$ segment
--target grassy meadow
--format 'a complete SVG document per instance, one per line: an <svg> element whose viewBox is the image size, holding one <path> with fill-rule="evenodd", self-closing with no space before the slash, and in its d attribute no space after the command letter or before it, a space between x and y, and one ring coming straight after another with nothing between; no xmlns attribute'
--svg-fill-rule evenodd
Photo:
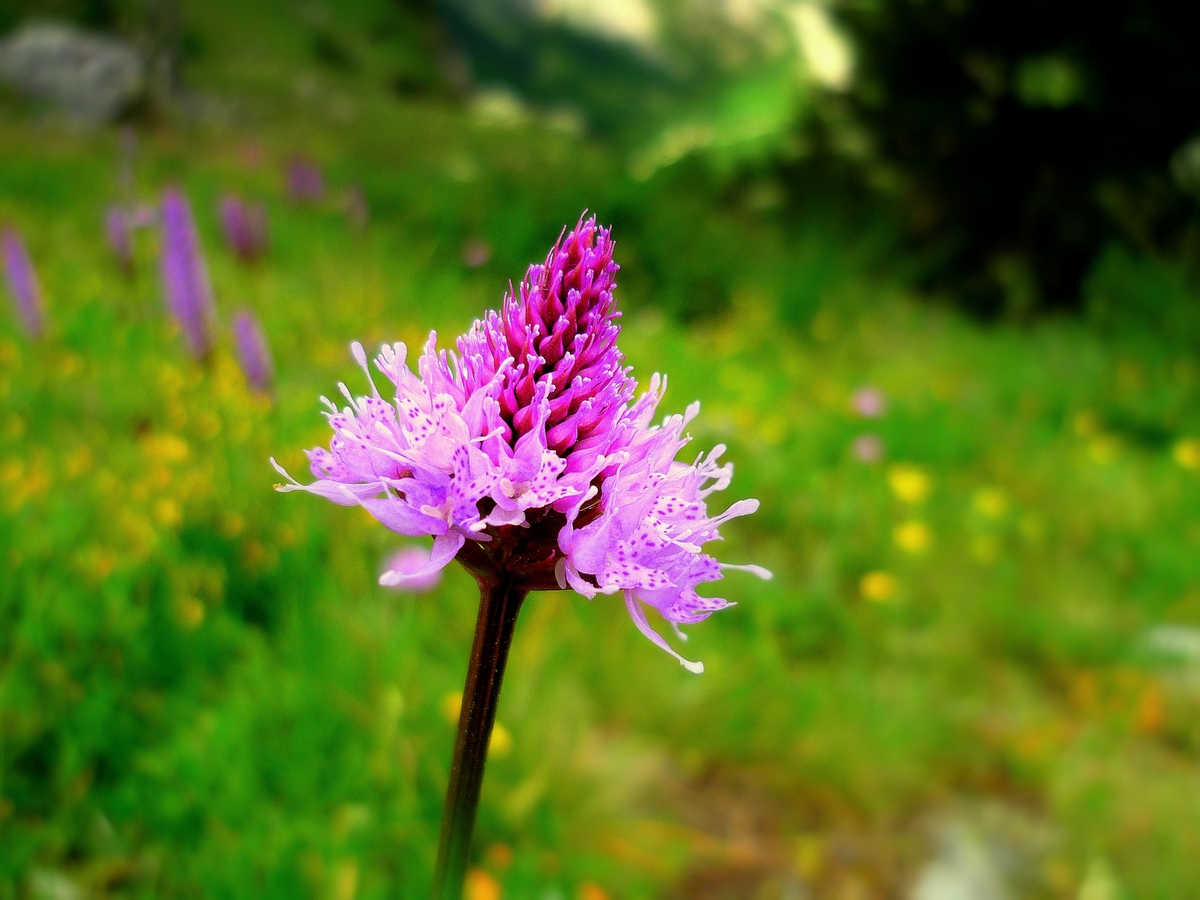
<svg viewBox="0 0 1200 900"><path fill-rule="evenodd" d="M347 343L422 342L431 328L448 345L587 208L615 226L626 354L639 379L669 373L668 413L702 401L692 432L698 449L725 442L736 473L725 499L759 497L762 510L727 527L720 558L771 567L771 583L732 573L720 587L738 605L691 629L685 653L708 667L694 677L639 635L619 600L554 593L531 595L517 629L477 830L473 899L888 898L905 896L952 834L969 834L1009 855L1014 896L1089 900L1187 897L1200 877L1200 367L1194 355L1152 337L1095 331L1076 318L983 326L911 293L874 238L814 216L799 221L716 195L686 161L646 182L630 176L624 156L561 122L497 103L462 106L394 97L357 74L304 68L294 34L238 21L221 5L194 13L209 50L193 64L195 117L139 127L132 196L154 204L169 183L183 186L193 203L221 315L220 347L206 366L191 360L162 306L154 230L138 232L136 274L122 274L103 239L103 210L120 195L118 131L70 132L17 107L0 116L0 217L23 232L44 287L49 333L31 341L5 308L0 334L0 897L411 898L427 893L475 607L474 583L454 567L430 594L401 594L376 585L384 557L403 543L360 511L274 491L270 455L301 476L304 449L329 439L317 398L364 388ZM271 250L258 265L241 264L220 238L215 204L226 189L267 203ZM242 304L261 317L278 369L274 397L252 392L234 360L228 323ZM328 180L325 200L304 206L287 201L283 169L295 153L315 159ZM1166 277L1152 264L1112 262L1111 290L1152 291ZM343 202L357 184L371 207L365 230L348 222ZM487 261L463 259L470 244L487 244Z"/></svg>

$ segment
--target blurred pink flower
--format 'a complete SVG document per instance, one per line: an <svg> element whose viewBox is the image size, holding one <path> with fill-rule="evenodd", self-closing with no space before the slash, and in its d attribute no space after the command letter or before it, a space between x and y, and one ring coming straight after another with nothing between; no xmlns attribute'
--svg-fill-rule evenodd
<svg viewBox="0 0 1200 900"><path fill-rule="evenodd" d="M491 247L486 241L480 238L472 238L465 243L462 250L462 262L470 268L477 268L486 264L491 257Z"/></svg>
<svg viewBox="0 0 1200 900"><path fill-rule="evenodd" d="M400 583L387 585L397 590L419 593L429 591L438 585L442 579L442 569L429 570L430 552L426 549L418 546L410 545L401 548L388 557L384 565L384 572L392 571L398 572L411 577Z"/></svg>
<svg viewBox="0 0 1200 900"><path fill-rule="evenodd" d="M287 190L292 201L300 204L320 202L324 194L324 181L321 172L313 162L302 157L294 157L289 163L286 174Z"/></svg>
<svg viewBox="0 0 1200 900"><path fill-rule="evenodd" d="M879 462L884 457L884 446L880 436L873 434L862 434L855 438L852 444L852 451L856 459L864 463L871 464Z"/></svg>
<svg viewBox="0 0 1200 900"><path fill-rule="evenodd" d="M854 393L851 401L852 411L865 418L877 418L883 415L886 409L886 397L876 388L868 386L861 388Z"/></svg>

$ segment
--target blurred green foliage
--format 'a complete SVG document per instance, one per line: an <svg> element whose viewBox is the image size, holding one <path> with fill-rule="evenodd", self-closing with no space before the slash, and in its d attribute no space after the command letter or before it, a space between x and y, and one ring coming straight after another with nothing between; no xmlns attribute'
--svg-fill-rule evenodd
<svg viewBox="0 0 1200 900"><path fill-rule="evenodd" d="M670 373L669 411L701 398L696 446L726 443L738 470L732 494L761 498L761 512L730 527L721 556L771 566L774 582L732 577L721 586L739 605L690 630L689 650L708 670L692 677L638 634L620 604L560 593L532 596L519 624L499 719L508 737L489 765L475 862L510 898L744 897L809 889L816 896L887 897L905 893L930 850L926 826L966 804L1002 804L1050 834L1024 872L1030 897L1093 897L1098 883L1140 897L1180 897L1200 876L1194 763L1200 750L1195 664L1154 651L1154 629L1200 627L1200 372L1190 351L1124 311L1179 307L1194 294L1171 265L1122 250L1108 253L1087 286L1096 327L1075 320L984 328L907 295L889 226L814 195L803 212L786 212L759 171L731 177L690 156L641 178L627 155L539 113L397 95L382 51L342 67L313 45L320 28L355 47L350 23L277 4L189 6L187 25L201 48L187 72L195 118L142 126L133 193L149 203L172 181L192 196L224 323L244 303L262 318L280 373L274 402L250 392L233 362L228 334L208 367L191 362L161 309L152 232L139 232L137 276L127 281L103 246L102 211L117 196L118 134L70 134L0 111L0 215L24 232L45 288L51 333L32 344L4 317L0 337L0 897L415 897L427 891L453 734L446 709L461 686L475 612L472 582L457 570L427 596L392 595L374 583L383 559L399 542L360 512L273 491L269 455L299 474L303 449L328 439L317 401L342 379L361 390L346 344L460 334L587 206L616 227L626 352L639 377ZM218 239L215 202L227 188L268 203L272 251L260 267L242 267ZM283 164L298 151L319 161L332 188L324 203L299 209L284 201ZM351 227L342 208L349 185L362 185L372 216L365 232ZM864 417L857 391L870 384L884 396L882 416ZM472 241L491 250L481 265L463 263Z"/></svg>
<svg viewBox="0 0 1200 900"><path fill-rule="evenodd" d="M994 0L936 3L923 0L844 0L833 7L855 42L858 74L845 100L848 116L867 132L871 147L868 166L887 169L910 236L926 258L925 283L947 289L958 304L984 315L1027 314L1033 309L1080 308L1081 286L1107 246L1116 240L1143 253L1151 250L1191 259L1197 226L1195 193L1173 161L1199 132L1200 70L1188 36L1200 25L1197 7L1163 0L1131 0L1110 4L1100 16L1092 4L1071 0L1052 3Z"/></svg>

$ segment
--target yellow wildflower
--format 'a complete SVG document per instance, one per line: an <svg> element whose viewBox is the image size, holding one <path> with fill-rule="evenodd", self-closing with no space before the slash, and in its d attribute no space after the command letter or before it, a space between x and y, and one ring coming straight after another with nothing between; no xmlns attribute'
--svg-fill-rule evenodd
<svg viewBox="0 0 1200 900"><path fill-rule="evenodd" d="M975 491L972 498L972 504L975 510L988 518L1000 520L1006 515L1010 503L1003 491L994 487L984 487Z"/></svg>
<svg viewBox="0 0 1200 900"><path fill-rule="evenodd" d="M1200 469L1200 439L1190 438L1184 438L1176 442L1172 449L1172 455L1176 463L1184 468L1194 470Z"/></svg>
<svg viewBox="0 0 1200 900"><path fill-rule="evenodd" d="M919 520L909 520L896 525L893 534L894 540L898 547L909 553L920 554L928 550L932 543L932 533L928 525Z"/></svg>
<svg viewBox="0 0 1200 900"><path fill-rule="evenodd" d="M865 574L860 581L860 594L866 600L879 602L888 601L894 597L896 590L896 579L888 573L883 571L873 571Z"/></svg>
<svg viewBox="0 0 1200 900"><path fill-rule="evenodd" d="M904 502L912 504L921 504L928 496L932 486L930 477L924 470L917 466L905 463L899 463L891 467L888 471L888 481L894 495Z"/></svg>
<svg viewBox="0 0 1200 900"><path fill-rule="evenodd" d="M464 900L499 900L502 896L502 890L498 882L484 870L479 868L472 868L466 875L463 892Z"/></svg>

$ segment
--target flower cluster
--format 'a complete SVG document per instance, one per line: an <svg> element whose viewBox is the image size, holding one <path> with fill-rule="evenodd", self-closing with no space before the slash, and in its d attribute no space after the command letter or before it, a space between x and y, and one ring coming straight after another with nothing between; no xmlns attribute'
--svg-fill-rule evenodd
<svg viewBox="0 0 1200 900"><path fill-rule="evenodd" d="M233 320L233 334L236 353L243 372L250 386L261 393L270 394L274 381L274 368L269 348L265 336L257 319L249 309L243 308L236 313Z"/></svg>
<svg viewBox="0 0 1200 900"><path fill-rule="evenodd" d="M243 262L255 262L265 254L268 244L267 215L265 205L261 203L250 203L233 194L226 194L220 201L218 211L223 233L229 246Z"/></svg>
<svg viewBox="0 0 1200 900"><path fill-rule="evenodd" d="M314 163L302 157L294 157L288 164L286 175L287 191L293 201L300 204L320 202L324 194L324 180L321 172Z"/></svg>
<svg viewBox="0 0 1200 900"><path fill-rule="evenodd" d="M620 329L613 291L617 272L610 233L591 220L582 222L554 246L544 264L531 266L519 289L457 341L457 351L439 351L432 333L413 373L407 366L405 345L385 346L375 365L390 384L388 399L377 388L360 344L351 347L371 386L370 395L356 397L342 384L348 406L340 409L326 399L333 436L329 446L308 451L316 483L301 485L276 466L289 481L280 490L304 490L346 505L360 505L391 530L407 536L434 536L432 554L420 570L386 572L380 582L395 586L439 570L456 557L479 578L513 577L530 589L571 588L586 596L621 593L638 628L695 672L703 668L678 656L646 620L645 604L674 625L698 622L729 603L696 593L699 584L720 579L724 569L741 568L769 578L761 567L720 564L701 550L725 521L755 511L757 500L738 501L721 515L709 516L705 498L728 485L733 467L719 464L722 446L688 464L674 459L689 440L683 429L698 411L698 404L658 425L651 424L667 383L657 375L640 397L617 343Z"/></svg>
<svg viewBox="0 0 1200 900"><path fill-rule="evenodd" d="M39 337L45 329L41 286L20 234L9 225L0 230L0 254L3 258L3 266L15 309L26 333L33 337Z"/></svg>
<svg viewBox="0 0 1200 900"><path fill-rule="evenodd" d="M213 349L213 324L215 320L215 309L212 290L189 203L179 188L169 188L164 195L161 207L160 223L161 233L160 268L166 302L169 311L178 324L193 355L199 358L207 357Z"/></svg>

